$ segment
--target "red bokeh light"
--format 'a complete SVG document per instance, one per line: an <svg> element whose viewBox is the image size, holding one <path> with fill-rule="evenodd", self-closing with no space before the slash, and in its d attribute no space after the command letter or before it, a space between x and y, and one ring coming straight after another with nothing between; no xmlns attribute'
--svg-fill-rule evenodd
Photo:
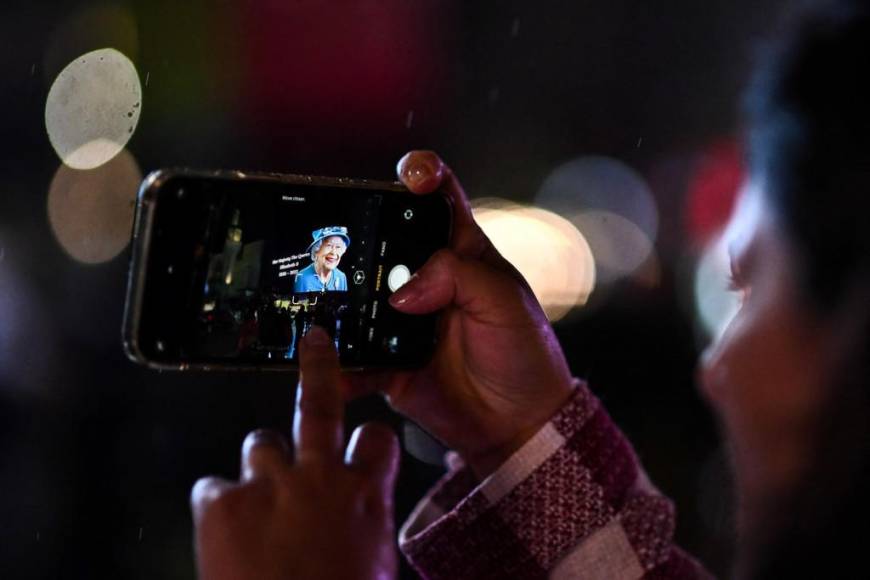
<svg viewBox="0 0 870 580"><path fill-rule="evenodd" d="M443 97L447 64L445 28L447 2L407 2L403 0L320 2L307 1L265 0L257 3L248 3L242 16L244 47L243 85L245 124L256 132L273 136L280 133L315 134L319 139L336 141L358 133L387 137L407 130L409 114L419 122L422 109L437 107Z"/></svg>
<svg viewBox="0 0 870 580"><path fill-rule="evenodd" d="M686 227L692 242L701 248L725 225L731 213L738 192L744 178L744 167L742 150L736 139L724 138L714 142L699 155L688 185L685 211Z"/></svg>

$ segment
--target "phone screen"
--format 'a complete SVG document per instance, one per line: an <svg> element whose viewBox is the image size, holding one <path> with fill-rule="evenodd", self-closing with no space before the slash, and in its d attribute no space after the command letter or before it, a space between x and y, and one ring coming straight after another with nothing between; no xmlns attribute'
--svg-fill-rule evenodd
<svg viewBox="0 0 870 580"><path fill-rule="evenodd" d="M386 302L436 250L447 245L450 225L450 207L443 195L417 196L391 188L381 189L244 179L219 179L176 177L160 184L154 203L138 340L139 349L148 359L166 362L243 365L293 365L298 362L300 340L314 324L329 331L344 366L415 365L425 360L434 342L434 321L431 316L404 316Z"/></svg>

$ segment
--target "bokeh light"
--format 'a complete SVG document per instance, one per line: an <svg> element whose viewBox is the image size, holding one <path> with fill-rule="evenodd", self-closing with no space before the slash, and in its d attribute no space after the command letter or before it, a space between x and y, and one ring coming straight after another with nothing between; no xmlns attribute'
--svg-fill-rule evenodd
<svg viewBox="0 0 870 580"><path fill-rule="evenodd" d="M5 254L12 251L7 247L0 265L0 348L0 386L31 395L46 392L51 386L55 366L47 362L54 362L55 342L51 329L53 321L49 319L44 303L40 302L38 293L25 277L16 269L14 258Z"/></svg>
<svg viewBox="0 0 870 580"><path fill-rule="evenodd" d="M449 93L445 76L450 44L445 38L451 13L448 3L409 2L402 0L345 3L339 11L330 3L262 0L255 3L241 3L234 20L237 29L257 31L243 36L238 51L243 57L240 71L242 100L247 127L273 140L306 132L321 143L341 144L341 150L346 151L358 142L360 131L378 136L367 147L428 124ZM276 55L294 55L286 59Z"/></svg>
<svg viewBox="0 0 870 580"><path fill-rule="evenodd" d="M57 24L49 36L43 59L43 74L48 88L60 71L76 57L101 48L112 47L135 61L139 53L139 37L137 19L128 5L101 3L80 3L68 14L58 20Z"/></svg>
<svg viewBox="0 0 870 580"><path fill-rule="evenodd" d="M688 186L684 212L687 230L696 247L704 247L722 228L730 216L737 194L744 179L743 153L737 142L732 139L723 139L713 143L702 152L696 161Z"/></svg>
<svg viewBox="0 0 870 580"><path fill-rule="evenodd" d="M637 172L618 160L600 156L588 156L571 161L555 169L545 180L536 196L536 203L566 217L576 226L588 242L594 256L597 270L597 281L602 284L613 282L631 274L647 261L652 252L658 229L658 212L655 200L645 180Z"/></svg>
<svg viewBox="0 0 870 580"><path fill-rule="evenodd" d="M595 264L592 252L584 237L571 222L551 212L539 208L522 206L504 201L500 204L494 198L486 198L472 204L475 218L495 246L525 277L550 320L555 321L560 319L576 306L585 304L595 285Z"/></svg>
<svg viewBox="0 0 870 580"><path fill-rule="evenodd" d="M128 151L124 150L109 162L96 169L84 171L74 169L62 164L52 180L48 197L48 217L56 238L65 251L77 261L90 264L102 263L112 259L124 249L130 240L137 189L142 178L141 172L133 156Z"/></svg>
<svg viewBox="0 0 870 580"><path fill-rule="evenodd" d="M657 252L653 249L650 253L645 261L641 264L639 268L632 273L631 280L638 286L649 289L658 288L662 282L662 265L661 260Z"/></svg>
<svg viewBox="0 0 870 580"><path fill-rule="evenodd" d="M715 338L719 337L739 309L740 301L738 294L729 290L730 270L730 261L725 244L721 242L721 238L717 236L704 252L699 261L695 272L694 289L695 306L702 325L704 329L710 337Z"/></svg>
<svg viewBox="0 0 870 580"><path fill-rule="evenodd" d="M563 215L595 210L606 211L620 216L636 224L652 241L656 239L659 219L657 205L646 181L638 172L619 160L602 156L587 156L573 160L558 167L545 179L535 198L536 204Z"/></svg>
<svg viewBox="0 0 870 580"><path fill-rule="evenodd" d="M653 249L653 244L649 237L632 221L612 212L594 210L577 214L571 217L571 222L575 224L587 240L595 257L597 275L600 283L612 282L632 274L648 259Z"/></svg>
<svg viewBox="0 0 870 580"><path fill-rule="evenodd" d="M104 48L87 53L77 58L61 71L49 90L45 108L45 124L51 144L64 164L76 169L93 169L109 161L124 148L136 129L142 108L142 88L135 66L123 53L111 48Z"/></svg>

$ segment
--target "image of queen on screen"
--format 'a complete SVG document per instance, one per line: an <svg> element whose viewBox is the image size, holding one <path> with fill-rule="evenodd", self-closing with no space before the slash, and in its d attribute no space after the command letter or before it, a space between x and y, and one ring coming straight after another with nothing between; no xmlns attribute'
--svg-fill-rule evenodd
<svg viewBox="0 0 870 580"><path fill-rule="evenodd" d="M334 291L347 291L347 277L338 267L341 259L350 244L350 240L347 228L342 226L328 226L312 231L313 240L307 250L313 263L297 272L294 284L294 293Z"/></svg>

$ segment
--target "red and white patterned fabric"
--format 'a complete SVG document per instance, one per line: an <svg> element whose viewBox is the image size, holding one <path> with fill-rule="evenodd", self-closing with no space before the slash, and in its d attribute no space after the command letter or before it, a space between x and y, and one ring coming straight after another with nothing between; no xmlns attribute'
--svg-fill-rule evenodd
<svg viewBox="0 0 870 580"><path fill-rule="evenodd" d="M704 568L672 543L675 521L674 505L651 485L629 443L585 384L578 381L575 396L534 436L494 473L480 483L454 453L448 459L450 470L420 502L399 534L400 549L422 577L431 579L546 578L634 579L643 578L691 579L711 577Z"/></svg>

